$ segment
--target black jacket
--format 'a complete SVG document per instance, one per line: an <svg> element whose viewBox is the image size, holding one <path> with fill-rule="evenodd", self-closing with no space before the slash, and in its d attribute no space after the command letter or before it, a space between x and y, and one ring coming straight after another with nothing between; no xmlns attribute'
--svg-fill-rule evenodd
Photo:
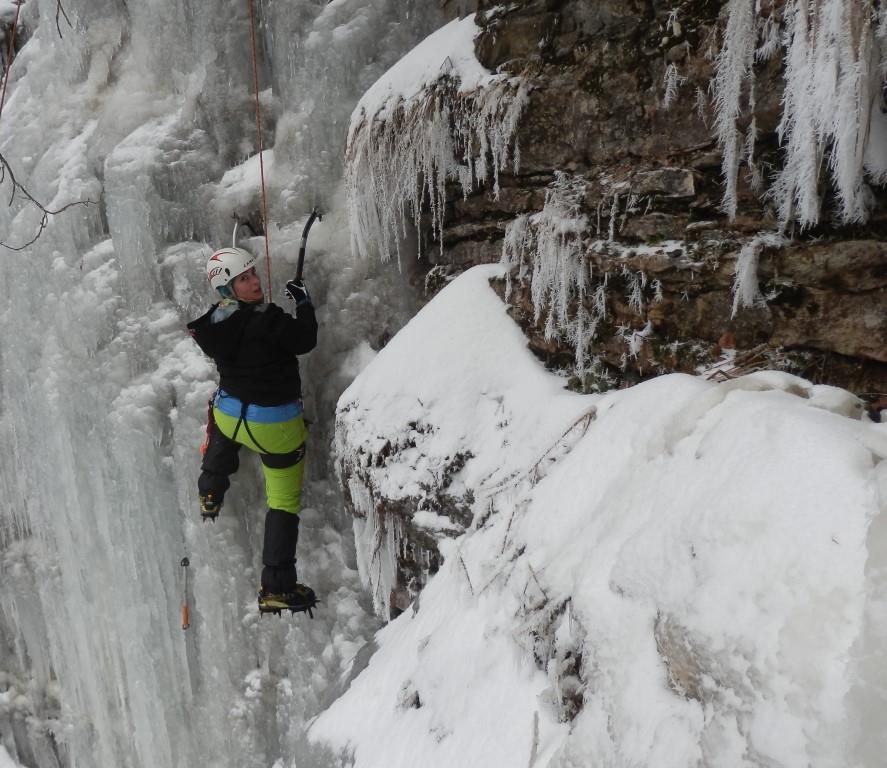
<svg viewBox="0 0 887 768"><path fill-rule="evenodd" d="M249 304L240 302L237 310L221 322L211 323L210 318L217 305L213 306L206 314L188 324L188 330L202 350L214 360L220 375L220 386L228 393L247 403L266 406L283 404L301 398L301 385L297 355L311 351L317 344L317 323L313 306L309 302L298 307L298 317L293 317L275 304Z"/></svg>

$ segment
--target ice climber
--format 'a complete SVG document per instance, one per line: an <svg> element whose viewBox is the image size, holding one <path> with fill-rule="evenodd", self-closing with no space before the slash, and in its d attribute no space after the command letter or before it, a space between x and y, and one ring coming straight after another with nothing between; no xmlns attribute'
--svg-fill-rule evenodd
<svg viewBox="0 0 887 768"><path fill-rule="evenodd" d="M254 255L241 248L231 247L215 251L206 264L207 277L222 299L187 327L200 348L214 360L221 380L211 402L208 436L198 481L201 516L206 520L214 520L222 507L224 496L230 485L229 476L238 469L241 445L259 454L262 461L268 507L264 527L263 566L259 604L261 611L304 610L314 606L314 591L298 582L295 564L307 432L303 419L298 355L311 351L316 346L318 326L310 297L302 279L287 282L285 294L295 302L295 317L276 305L265 301Z"/></svg>

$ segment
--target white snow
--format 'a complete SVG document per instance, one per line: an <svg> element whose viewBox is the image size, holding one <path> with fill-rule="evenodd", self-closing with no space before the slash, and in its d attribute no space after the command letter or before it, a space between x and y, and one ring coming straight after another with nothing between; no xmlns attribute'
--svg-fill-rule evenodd
<svg viewBox="0 0 887 768"><path fill-rule="evenodd" d="M882 592L887 566L887 427L862 420L858 401L848 393L773 371L721 383L675 374L604 396L571 396L531 356L487 281L498 270L480 266L454 280L388 344L339 400L339 439L346 466L363 467L381 441L399 441L418 417L426 425L413 450L396 453L368 475L390 498L398 498L440 458L460 446L475 453L459 477L477 491L476 524L458 539L441 541L446 561L415 604L376 636L379 650L346 692L313 726L311 736L352 757L354 765L471 765L878 766L887 746L882 714L887 710L887 668L871 662L887 642L887 607ZM586 429L559 440L582 413L595 414Z"/></svg>
<svg viewBox="0 0 887 768"><path fill-rule="evenodd" d="M480 30L476 23L474 13L462 19L455 19L430 35L421 43L403 57L367 90L357 104L351 118L351 131L362 121L384 120L391 116L391 110L401 102L416 99L429 87L445 76L453 78L457 82L460 92L466 92L479 88L495 79L493 75L477 61L474 50L474 39Z"/></svg>
<svg viewBox="0 0 887 768"><path fill-rule="evenodd" d="M345 696L315 723L311 734L352 755L355 766L515 766L528 764L534 738L534 721L538 714L538 701L546 687L546 679L521 652L506 629L508 615L518 607L516 601L503 601L498 591L476 600L471 598L466 577L448 568L449 578L436 578L421 595L431 609L409 614L382 630L375 638L380 647L367 670L354 681ZM564 726L544 717L538 737L544 749L567 730Z"/></svg>
<svg viewBox="0 0 887 768"><path fill-rule="evenodd" d="M448 286L400 331L396 343L384 347L339 399L336 442L340 458L361 467L374 491L352 493L363 519L355 520L359 567L365 580L370 583L378 612L388 615L397 532L385 531L383 552L377 552L379 538L375 512L377 499L422 499L428 496L426 487L442 478L459 454L468 456L463 468L454 475L446 490L453 495L482 491L512 481L515 475L528 472L541 457L541 449L557 441L566 426L579 418L588 406L582 397L562 390L561 382L543 372L527 354L515 356L512 352L524 344L521 332L506 314L504 304L492 299L485 278L502 272L498 267L473 271L474 281L460 281L461 289ZM378 466L368 462L371 455L380 452L392 438L399 456ZM466 361L475 361L474 370L458 376ZM539 403L545 403L545 414L532 419L528 415L539 413ZM447 418L440 418L441 408L446 408Z"/></svg>
<svg viewBox="0 0 887 768"><path fill-rule="evenodd" d="M527 470L539 457L539 448L556 440L565 424L578 417L588 404L580 396L563 390L561 381L542 370L528 354L512 354L524 344L524 337L486 283L487 278L504 272L497 266L472 271L473 280L461 280L458 288L449 285L397 334L397 344L390 344L381 350L339 399L340 438L355 446L374 442L410 429L415 433L417 454L407 467L372 469L376 487L389 498L402 498L420 493L423 475L430 474L458 451L477 453L458 476L458 485L475 489L495 485L514 472ZM526 415L538 412L540 403L545 403L544 417L530 418ZM473 370L463 371L464 361L474 361ZM442 407L448 410L447 419L436 418ZM433 434L420 431L423 424L433 429ZM494 446L508 457L507 462L493 450Z"/></svg>

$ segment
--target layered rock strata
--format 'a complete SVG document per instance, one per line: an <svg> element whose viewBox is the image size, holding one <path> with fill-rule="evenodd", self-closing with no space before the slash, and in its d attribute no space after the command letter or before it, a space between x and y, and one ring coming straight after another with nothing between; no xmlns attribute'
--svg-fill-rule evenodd
<svg viewBox="0 0 887 768"><path fill-rule="evenodd" d="M599 321L576 367L575 334L564 327L546 329L547 310L531 300L535 261L548 257L533 241L513 264L524 268L509 299L534 348L553 366L574 369L576 385L607 388L673 370L692 372L719 362L726 348L822 382L843 386L870 398L887 390L887 196L882 186L871 187L876 201L866 225L836 226L837 205L828 183L822 180L823 212L818 227L757 243L754 238L777 231L777 211L762 193L766 178L782 161L777 137L783 82L779 54L755 66L757 100L738 122L745 130L753 118L757 137L752 161L738 175L736 216L731 219L722 212L722 158L713 134L714 109L709 93L727 12L715 2L655 3L569 2L546 0L479 10L478 60L491 71L519 76L526 82L528 95L514 138L520 156L519 170L500 174L498 193L489 186L466 191L452 182L442 229L443 250L427 249L429 267L452 272L502 259L507 228L521 215L529 217L529 238L538 236L539 217L563 173L574 189L569 266L586 284L583 297L573 290L562 312L573 322L582 303ZM734 306L734 284L751 259L758 267L752 306ZM643 274L647 289L641 301L631 299L626 274ZM604 285L606 308L592 306L595 287ZM779 18L781 3L760 10ZM643 344L625 339L642 332Z"/></svg>

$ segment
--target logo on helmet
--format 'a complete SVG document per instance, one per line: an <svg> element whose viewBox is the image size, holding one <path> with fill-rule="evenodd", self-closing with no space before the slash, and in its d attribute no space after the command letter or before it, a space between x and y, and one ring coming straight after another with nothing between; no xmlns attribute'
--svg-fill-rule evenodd
<svg viewBox="0 0 887 768"><path fill-rule="evenodd" d="M216 267L211 270L208 274L208 279L211 280L224 271L224 268L220 266L221 267Z"/></svg>

